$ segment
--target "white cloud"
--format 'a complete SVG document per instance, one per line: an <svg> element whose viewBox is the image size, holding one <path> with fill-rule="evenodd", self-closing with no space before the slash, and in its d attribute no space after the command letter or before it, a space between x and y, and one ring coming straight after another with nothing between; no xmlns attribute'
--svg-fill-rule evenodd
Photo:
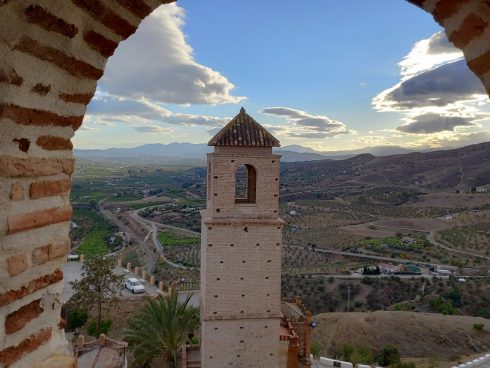
<svg viewBox="0 0 490 368"><path fill-rule="evenodd" d="M224 76L215 70L197 63L193 54L193 50L187 41L183 31L185 20L185 11L174 3L159 8L144 20L136 33L120 45L114 56L109 59L104 77L98 85L102 90L113 95L130 97L134 99L145 97L164 103L187 104L209 104L238 103L245 98L231 95L235 86Z"/></svg>
<svg viewBox="0 0 490 368"><path fill-rule="evenodd" d="M158 126L154 125L143 125L139 126L133 127L134 130L143 133L158 134L167 133L171 133L172 131L171 129Z"/></svg>
<svg viewBox="0 0 490 368"><path fill-rule="evenodd" d="M98 130L94 127L89 126L86 124L84 124L77 130L82 131L93 131Z"/></svg>
<svg viewBox="0 0 490 368"><path fill-rule="evenodd" d="M187 114L173 112L162 107L153 101L143 98L137 100L123 97L97 94L88 107L84 121L95 124L110 125L121 122L133 125L155 125L155 123L191 126L203 126L210 127L223 126L229 119L205 115Z"/></svg>
<svg viewBox="0 0 490 368"><path fill-rule="evenodd" d="M288 124L286 126L276 127L276 133L293 138L303 138L318 139L348 134L352 134L352 131L348 130L345 124L330 118L324 115L316 115L300 110L287 107L269 107L263 109L261 112L268 115L276 116L286 118Z"/></svg>

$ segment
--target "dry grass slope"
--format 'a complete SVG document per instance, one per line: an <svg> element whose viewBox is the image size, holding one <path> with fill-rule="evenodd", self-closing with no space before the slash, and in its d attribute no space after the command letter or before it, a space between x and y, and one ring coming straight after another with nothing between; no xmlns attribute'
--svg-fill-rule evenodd
<svg viewBox="0 0 490 368"><path fill-rule="evenodd" d="M438 314L407 312L378 311L370 313L329 313L321 314L316 317L320 324L313 332L313 338L327 348L324 354L334 347L349 343L353 345L362 345L370 347L374 351L378 351L387 344L394 344L398 346L402 357L409 357L413 358L437 356L444 360L454 360L463 359L466 355L490 351L490 320L482 318L463 316L446 316ZM476 323L481 323L485 325L484 331L476 331L472 325Z"/></svg>

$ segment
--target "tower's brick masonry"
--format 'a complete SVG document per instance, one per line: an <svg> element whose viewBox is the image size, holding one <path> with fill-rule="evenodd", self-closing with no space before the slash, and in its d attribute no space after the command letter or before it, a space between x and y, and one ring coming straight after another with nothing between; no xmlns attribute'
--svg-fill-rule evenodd
<svg viewBox="0 0 490 368"><path fill-rule="evenodd" d="M272 148L236 147L216 147L215 152L208 155L208 194L207 209L202 212L201 277L202 316L201 331L201 359L203 368L222 367L277 367L279 356L279 339L280 317L282 221L278 217L279 169L279 156L272 154ZM235 173L241 165L251 165L256 171L256 203L235 203Z"/></svg>

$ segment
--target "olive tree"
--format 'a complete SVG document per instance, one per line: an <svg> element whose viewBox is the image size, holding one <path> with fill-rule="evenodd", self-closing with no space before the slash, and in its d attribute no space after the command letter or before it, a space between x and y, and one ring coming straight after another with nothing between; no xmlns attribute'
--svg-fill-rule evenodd
<svg viewBox="0 0 490 368"><path fill-rule="evenodd" d="M86 260L82 267L82 279L74 281L70 283L73 289L73 295L68 302L69 306L74 306L80 309L91 311L95 310L96 329L99 331L102 317L102 310L104 306L108 306L118 301L123 287L123 275L115 275L113 272L113 261L109 259L105 259L97 257L91 257Z"/></svg>

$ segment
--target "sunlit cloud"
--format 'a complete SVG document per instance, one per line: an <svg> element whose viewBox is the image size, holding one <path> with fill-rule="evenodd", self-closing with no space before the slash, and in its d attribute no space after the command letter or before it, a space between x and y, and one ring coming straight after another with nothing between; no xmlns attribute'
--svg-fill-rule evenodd
<svg viewBox="0 0 490 368"><path fill-rule="evenodd" d="M422 136L413 141L409 141L406 145L408 147L412 147L416 148L421 147L428 147L437 149L444 147L458 147L476 144L486 141L490 141L490 132L486 131L481 131L477 132L466 133L460 132L441 132L434 134Z"/></svg>
<svg viewBox="0 0 490 368"><path fill-rule="evenodd" d="M370 135L366 135L358 138L358 141L365 145L370 146L389 145L393 145L393 143L389 141L388 137L384 136L376 135L378 136Z"/></svg>
<svg viewBox="0 0 490 368"><path fill-rule="evenodd" d="M403 59L399 64L401 69L401 73L402 79L406 79L444 64L458 60L460 60L464 58L462 51L451 44L443 32L438 32L429 38L417 42L409 53Z"/></svg>
<svg viewBox="0 0 490 368"><path fill-rule="evenodd" d="M273 116L281 117L286 119L287 124L275 128L277 133L277 134L294 138L301 138L320 139L328 137L333 137L354 133L350 130L348 130L345 124L339 121L330 118L324 115L316 115L300 110L287 107L269 107L262 109L262 113Z"/></svg>
<svg viewBox="0 0 490 368"><path fill-rule="evenodd" d="M185 23L185 13L184 9L175 4L168 4L157 9L141 23L137 32L119 46L114 56L109 59L104 77L99 84L100 89L114 95L129 97L135 99L145 97L163 103L186 104L211 104L238 103L246 97L231 95L235 85L219 72L200 64L195 60L192 47L188 43L182 29Z"/></svg>

